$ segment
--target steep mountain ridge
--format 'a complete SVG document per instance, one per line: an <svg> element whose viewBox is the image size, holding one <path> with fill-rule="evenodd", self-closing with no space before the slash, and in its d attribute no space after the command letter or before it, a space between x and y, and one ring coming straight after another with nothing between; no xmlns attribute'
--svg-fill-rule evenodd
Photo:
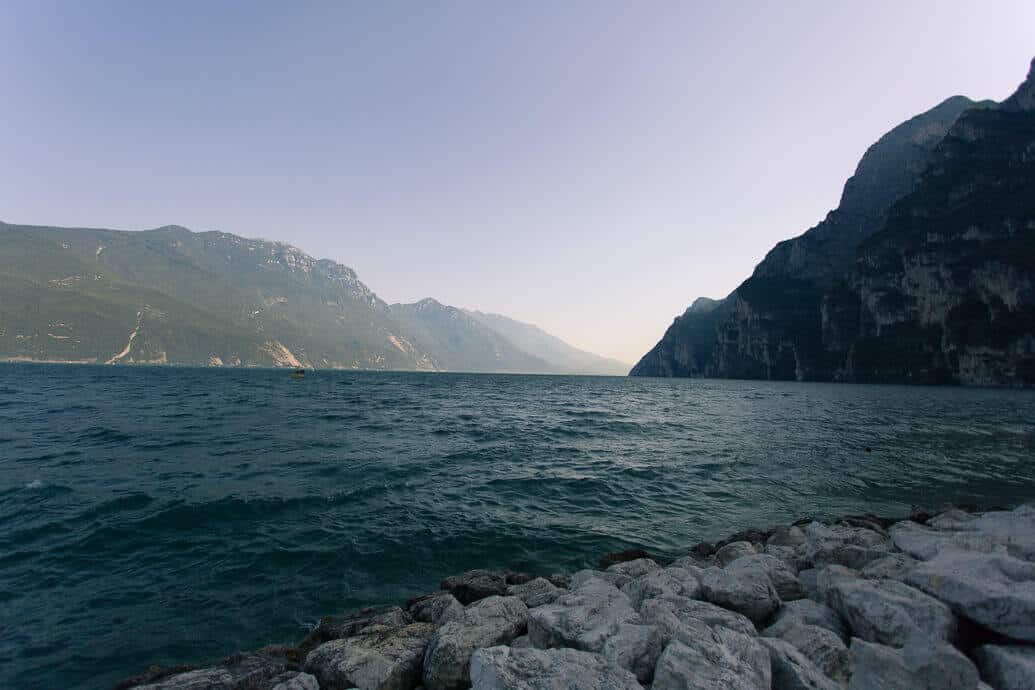
<svg viewBox="0 0 1035 690"><path fill-rule="evenodd" d="M1030 169L1032 74L1015 94L1001 105L954 97L893 129L869 149L844 189L840 206L821 223L797 238L779 243L740 287L708 313L689 310L675 321L658 344L633 369L631 375L694 376L805 380L939 382L975 384L1028 385L1025 346L1014 341L977 342L966 328L969 317L953 311L953 337L947 331L906 334L910 318L925 323L933 316L907 310L893 317L882 308L900 299L934 310L944 320L965 294L1008 291L1010 299L1001 314L994 330L1007 322L1021 334L1035 331L1022 317L1031 298L1030 284L1018 264L1031 259L1029 222L1033 215L1033 195L1024 196ZM966 242L953 230L950 256L947 244L939 258L928 251L928 237L907 247L897 244L905 236L919 237L916 224L933 232L939 223L957 224L964 215L991 234L983 245ZM983 288L957 268L980 254L987 257L979 267L986 283L1002 289ZM937 281L930 270L921 280L915 262L933 261L937 271L958 270L951 279ZM1004 189L1020 189L1010 200L1010 218L990 202ZM1013 228L1009 243L999 241L1006 225ZM899 330L874 326L891 318ZM1020 253L1018 257L998 256L997 251ZM930 199L939 198L942 207L931 207ZM946 304L934 305L940 294Z"/></svg>
<svg viewBox="0 0 1035 690"><path fill-rule="evenodd" d="M461 321L441 321L432 329L420 305L388 305L360 280L353 269L330 260L314 258L288 244L215 232L194 233L176 225L138 233L100 229L25 226L0 223L0 359L121 364L176 364L202 366L299 366L323 368L549 372L562 371L563 367L524 352L506 338L465 315ZM463 311L435 305L463 316Z"/></svg>

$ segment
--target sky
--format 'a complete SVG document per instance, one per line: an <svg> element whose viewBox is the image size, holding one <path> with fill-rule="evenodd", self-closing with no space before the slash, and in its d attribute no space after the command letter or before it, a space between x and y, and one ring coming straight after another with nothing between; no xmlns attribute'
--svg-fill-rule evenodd
<svg viewBox="0 0 1035 690"><path fill-rule="evenodd" d="M355 268L364 282L390 303L433 297L446 304L501 313L536 324L577 346L632 363L648 350L696 296L723 297L739 284L777 241L805 232L837 204L842 186L867 147L889 128L955 94L1002 100L1023 80L1035 51L1035 1L723 2L497 1L437 2L193 2L0 0L0 221L31 224L146 229L171 224L283 241Z"/></svg>

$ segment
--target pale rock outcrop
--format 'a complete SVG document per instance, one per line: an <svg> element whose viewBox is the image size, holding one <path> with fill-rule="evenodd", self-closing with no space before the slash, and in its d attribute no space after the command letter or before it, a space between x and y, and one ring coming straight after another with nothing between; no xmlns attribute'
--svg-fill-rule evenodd
<svg viewBox="0 0 1035 690"><path fill-rule="evenodd" d="M719 568L714 567L703 570L700 578L701 590L701 599L743 614L755 623L763 622L780 607L781 603L779 596L764 572L755 571L729 572Z"/></svg>
<svg viewBox="0 0 1035 690"><path fill-rule="evenodd" d="M727 544L718 549L715 554L715 561L721 566L725 566L740 557L758 553L755 547L751 542L745 541L736 541Z"/></svg>
<svg viewBox="0 0 1035 690"><path fill-rule="evenodd" d="M472 655L470 672L473 690L640 690L640 685L633 674L601 656L571 649L515 649L497 646L479 650Z"/></svg>
<svg viewBox="0 0 1035 690"><path fill-rule="evenodd" d="M736 559L725 566L726 571L735 574L753 573L757 571L764 572L783 602L805 598L807 594L804 587L797 577L797 570L793 568L786 562L772 555L766 554L751 554Z"/></svg>
<svg viewBox="0 0 1035 690"><path fill-rule="evenodd" d="M955 636L957 622L948 606L939 600L901 582L890 580L843 579L835 583L827 593L828 604L846 621L853 635L866 641L901 647L914 635L918 633L940 640L949 641Z"/></svg>
<svg viewBox="0 0 1035 690"><path fill-rule="evenodd" d="M772 679L772 690L842 690L843 686L827 676L809 659L791 644L781 639L760 637L759 642L765 646L770 656Z"/></svg>
<svg viewBox="0 0 1035 690"><path fill-rule="evenodd" d="M528 632L533 646L540 649L560 647L571 647L586 651L599 652L608 638L620 623L639 623L639 618L627 595L602 578L593 577L577 582L573 579L573 591L557 598L553 603L533 609L529 612Z"/></svg>
<svg viewBox="0 0 1035 690"><path fill-rule="evenodd" d="M718 687L727 690L769 690L771 686L771 668L768 651L756 638L721 626L710 627L698 622L690 622L679 628L659 659L655 670L653 690L711 690Z"/></svg>
<svg viewBox="0 0 1035 690"><path fill-rule="evenodd" d="M309 653L305 661L304 671L316 677L322 690L344 690L355 687L365 690L413 690L420 682L422 661L428 642L435 630L435 626L427 623L414 623L400 627L370 626L361 634L326 642Z"/></svg>
<svg viewBox="0 0 1035 690"><path fill-rule="evenodd" d="M853 663L853 675L848 686L849 690L977 690L980 681L977 669L967 657L947 643L918 637L900 650L854 638L850 646Z"/></svg>
<svg viewBox="0 0 1035 690"><path fill-rule="evenodd" d="M516 597L491 596L466 607L462 619L448 623L436 630L427 647L423 665L423 684L429 690L455 690L466 687L470 681L469 673L471 656L477 649L506 644L525 633L528 627L528 609L522 601Z"/></svg>
<svg viewBox="0 0 1035 690"><path fill-rule="evenodd" d="M985 680L999 690L1035 690L1035 647L1011 645L984 645L975 649L974 656Z"/></svg>
<svg viewBox="0 0 1035 690"><path fill-rule="evenodd" d="M670 637L685 623L698 622L708 626L721 626L752 636L757 634L754 624L744 615L704 601L690 599L685 597L669 597L644 601L640 614L643 623L658 626Z"/></svg>
<svg viewBox="0 0 1035 690"><path fill-rule="evenodd" d="M907 577L907 582L951 606L958 614L1014 639L1035 642L1035 564L1006 555L954 550L943 550L932 559L918 565Z"/></svg>
<svg viewBox="0 0 1035 690"><path fill-rule="evenodd" d="M302 643L302 648L306 650L311 649L326 641L353 636L372 626L400 627L414 622L413 618L405 611L396 605L391 607L367 608L344 615L324 616Z"/></svg>

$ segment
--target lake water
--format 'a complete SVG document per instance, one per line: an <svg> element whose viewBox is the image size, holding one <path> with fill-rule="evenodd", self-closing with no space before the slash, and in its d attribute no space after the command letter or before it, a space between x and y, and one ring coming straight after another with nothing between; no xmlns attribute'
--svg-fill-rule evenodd
<svg viewBox="0 0 1035 690"><path fill-rule="evenodd" d="M300 639L320 616L436 590L441 577L473 567L502 567L548 574L593 565L604 552L637 546L666 556L748 526L788 522L803 516L860 512L904 514L915 504L935 506L950 502L1005 505L1035 498L1035 391L590 377L321 372L294 381L287 372L0 364L0 687L106 687L155 663L212 661L239 650Z"/></svg>

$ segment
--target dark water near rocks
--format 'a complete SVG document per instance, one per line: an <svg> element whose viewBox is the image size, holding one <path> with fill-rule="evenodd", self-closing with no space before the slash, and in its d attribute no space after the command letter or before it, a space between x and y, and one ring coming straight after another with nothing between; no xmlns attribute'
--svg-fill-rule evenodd
<svg viewBox="0 0 1035 690"><path fill-rule="evenodd" d="M473 567L505 567L546 573L592 565L605 552L637 545L664 554L748 526L790 521L805 514L906 513L913 503L1008 504L1035 497L1035 393L1018 391L688 380L385 373L317 373L297 382L281 371L252 371L0 365L0 688L105 687L154 663L215 660L233 651L300 639L318 616L376 603L390 603L435 588L442 576Z"/></svg>

